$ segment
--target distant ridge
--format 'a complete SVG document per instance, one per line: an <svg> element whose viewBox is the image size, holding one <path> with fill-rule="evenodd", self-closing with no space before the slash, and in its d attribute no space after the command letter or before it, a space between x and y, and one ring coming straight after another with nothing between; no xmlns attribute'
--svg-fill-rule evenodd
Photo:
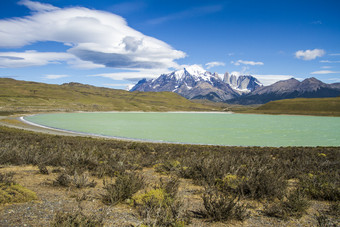
<svg viewBox="0 0 340 227"><path fill-rule="evenodd" d="M0 78L0 112L13 111L21 112L38 111L128 111L201 111L212 110L213 108L205 106L201 104L194 103L184 98L177 94L169 92L158 92L160 93L150 92L147 93L141 92L132 93L127 91L93 86L89 85L71 82L60 85L49 84L33 82L22 81L6 78Z"/></svg>
<svg viewBox="0 0 340 227"><path fill-rule="evenodd" d="M300 98L280 100L274 101L264 104L257 108L248 112L256 113L273 114L285 114L304 115L308 115L331 116L340 116L340 97L336 97L334 98Z"/></svg>
<svg viewBox="0 0 340 227"><path fill-rule="evenodd" d="M245 105L254 104L263 104L272 101L277 100L299 98L318 98L335 97L340 96L340 83L331 84L327 84L320 81L313 77L305 79L301 82L293 78L287 80L279 81L271 85L262 87L248 94L227 101L228 103L233 104L241 104Z"/></svg>

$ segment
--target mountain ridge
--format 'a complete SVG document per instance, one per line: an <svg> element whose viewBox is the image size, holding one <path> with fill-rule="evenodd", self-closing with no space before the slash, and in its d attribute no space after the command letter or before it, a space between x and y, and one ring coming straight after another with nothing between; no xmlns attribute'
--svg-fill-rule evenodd
<svg viewBox="0 0 340 227"><path fill-rule="evenodd" d="M152 91L156 92L161 91L169 91L177 93L188 99L206 99L214 101L224 101L235 98L255 90L259 87L263 86L255 77L249 76L241 76L237 77L228 73L224 74L223 78L216 73L212 73L205 70L201 67L197 65L193 65L167 74L161 74L158 78L149 80L143 79L138 82L130 91L143 91L145 92Z"/></svg>
<svg viewBox="0 0 340 227"><path fill-rule="evenodd" d="M307 78L302 81L301 82L293 78L286 80L279 81L271 85L262 87L250 93L238 98L226 101L231 104L240 104L244 105L255 104L262 104L277 100L299 98L322 98L335 97L340 96L340 83L334 84L327 84L313 77Z"/></svg>
<svg viewBox="0 0 340 227"><path fill-rule="evenodd" d="M208 72L198 65L194 65L166 74L161 74L158 78L149 80L143 79L138 82L130 91L142 91L146 92L151 91L155 92L162 91L168 91L177 93L188 99L205 99L216 102L225 102L231 104L239 104L243 105L262 104L272 101L285 99L300 98L318 98L335 97L340 96L340 83L327 84L313 77L300 81L294 78L283 80L267 86L263 86L259 80L250 75L241 75L237 76L226 72L223 77L215 73Z"/></svg>

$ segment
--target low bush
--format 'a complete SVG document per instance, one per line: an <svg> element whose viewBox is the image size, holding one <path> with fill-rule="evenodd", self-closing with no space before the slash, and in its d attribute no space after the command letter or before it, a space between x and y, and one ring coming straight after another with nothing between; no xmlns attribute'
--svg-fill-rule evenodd
<svg viewBox="0 0 340 227"><path fill-rule="evenodd" d="M11 184L15 184L15 180L14 182L13 177L15 174L14 172L10 172L8 173L0 173L0 184L11 185Z"/></svg>
<svg viewBox="0 0 340 227"><path fill-rule="evenodd" d="M0 204L11 203L19 203L26 202L37 199L37 197L36 193L20 185L16 184L10 184L0 183Z"/></svg>
<svg viewBox="0 0 340 227"><path fill-rule="evenodd" d="M50 224L51 227L62 227L66 226L75 227L79 226L80 227L97 227L104 226L103 219L102 217L94 215L87 216L83 214L83 213L79 211L75 211L75 212L68 213L62 212L57 212L54 217L54 218Z"/></svg>
<svg viewBox="0 0 340 227"><path fill-rule="evenodd" d="M182 205L180 201L170 196L170 194L166 193L164 189L160 188L156 188L146 192L147 193L137 195L133 197L133 202L134 206L137 210L143 219L143 223L149 226L179 226L180 223L185 224L185 218L181 217L180 213L180 209Z"/></svg>
<svg viewBox="0 0 340 227"><path fill-rule="evenodd" d="M56 186L68 187L71 186L72 181L71 176L64 172L60 174L59 174L53 182L53 185Z"/></svg>
<svg viewBox="0 0 340 227"><path fill-rule="evenodd" d="M300 186L306 193L308 195L313 199L322 200L335 201L339 201L340 199L340 177L338 172L334 173L330 172L328 173L317 173L313 174L311 173L302 175L300 178Z"/></svg>
<svg viewBox="0 0 340 227"><path fill-rule="evenodd" d="M104 185L105 193L101 195L102 201L102 202L106 204L113 205L131 198L134 193L135 193L144 187L144 181L143 177L138 174L134 172L126 172L121 174L116 178L114 183L108 183L108 182L104 180Z"/></svg>
<svg viewBox="0 0 340 227"><path fill-rule="evenodd" d="M41 164L38 165L39 173L47 175L49 174L49 172L46 166L47 165Z"/></svg>
<svg viewBox="0 0 340 227"><path fill-rule="evenodd" d="M183 205L179 198L177 193L179 184L178 178L171 178L167 180L161 180L160 186L142 193L134 195L132 199L134 207L136 208L140 215L144 219L143 223L148 226L176 226L178 227L183 226L190 221L188 216L183 210Z"/></svg>
<svg viewBox="0 0 340 227"><path fill-rule="evenodd" d="M276 217L284 219L288 219L286 218L291 217L301 218L304 213L305 213L309 206L310 205L304 194L301 190L297 189L289 195L286 199L281 201L282 202L277 203L267 206L265 210L264 211L267 216Z"/></svg>
<svg viewBox="0 0 340 227"><path fill-rule="evenodd" d="M240 201L240 196L235 194L231 194L222 192L213 188L206 188L202 195L204 210L200 210L197 214L203 218L206 218L211 221L226 221L232 219L240 220L241 221L245 220L248 216L247 210L245 205L241 205L239 201Z"/></svg>
<svg viewBox="0 0 340 227"><path fill-rule="evenodd" d="M166 161L163 163L161 163L154 165L155 171L164 174L169 174L171 172L176 172L180 167L180 162L176 160L174 161Z"/></svg>
<svg viewBox="0 0 340 227"><path fill-rule="evenodd" d="M97 183L94 180L90 181L89 178L89 174L86 172L85 172L81 174L77 174L79 173L75 172L72 182L74 186L78 188L91 187L95 187Z"/></svg>
<svg viewBox="0 0 340 227"><path fill-rule="evenodd" d="M68 174L64 171L65 172L60 173L53 182L53 185L56 186L68 187L72 186L78 188L90 187L94 187L96 186L96 182L93 181L95 180L90 181L88 177L89 177L88 173L86 172L81 173L83 174L79 174L76 172L74 172L73 176L72 176Z"/></svg>
<svg viewBox="0 0 340 227"><path fill-rule="evenodd" d="M330 206L327 212L327 214L332 215L330 216L335 216L335 217L340 215L340 201L335 201L337 202L333 202Z"/></svg>

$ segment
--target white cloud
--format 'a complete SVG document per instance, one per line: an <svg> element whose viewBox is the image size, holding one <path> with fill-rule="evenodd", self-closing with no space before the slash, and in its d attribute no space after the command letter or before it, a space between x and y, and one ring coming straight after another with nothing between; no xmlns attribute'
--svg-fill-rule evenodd
<svg viewBox="0 0 340 227"><path fill-rule="evenodd" d="M252 66L257 65L264 65L264 64L263 62L247 61L241 60L239 60L235 62L233 61L231 61L231 64L233 64L237 66L242 65L240 64L249 65L254 65Z"/></svg>
<svg viewBox="0 0 340 227"><path fill-rule="evenodd" d="M213 62L209 62L205 64L207 67L207 69L209 69L213 67L220 66L225 66L225 63L221 62L215 62L217 61Z"/></svg>
<svg viewBox="0 0 340 227"><path fill-rule="evenodd" d="M132 89L133 88L135 84L125 83L113 83L108 84L102 84L107 87L110 87L118 89L124 88L123 89L128 91Z"/></svg>
<svg viewBox="0 0 340 227"><path fill-rule="evenodd" d="M340 61L335 61L325 60L321 60L320 63L340 63Z"/></svg>
<svg viewBox="0 0 340 227"><path fill-rule="evenodd" d="M340 56L340 53L334 53L332 54L328 54L331 56Z"/></svg>
<svg viewBox="0 0 340 227"><path fill-rule="evenodd" d="M30 51L26 51L24 52L0 52L0 68L15 68L33 66L40 66L48 64L57 64L67 60L74 59L74 56L70 54L61 52L42 52Z"/></svg>
<svg viewBox="0 0 340 227"><path fill-rule="evenodd" d="M167 15L157 18L152 19L146 22L149 24L157 25L160 24L170 21L175 20L179 20L185 18L189 18L196 17L209 14L215 13L222 10L224 6L220 5L212 5L208 6L205 6L188 9L183 11Z"/></svg>
<svg viewBox="0 0 340 227"><path fill-rule="evenodd" d="M256 78L265 86L267 86L279 81L283 80L287 80L293 77L292 75L252 75Z"/></svg>
<svg viewBox="0 0 340 227"><path fill-rule="evenodd" d="M323 24L322 23L322 21L318 20L314 21L313 20L312 24L319 25Z"/></svg>
<svg viewBox="0 0 340 227"><path fill-rule="evenodd" d="M147 79L156 78L165 73L169 73L171 71L167 70L165 71L161 69L150 69L152 70L146 69L148 70L129 71L125 72L106 73L90 75L88 76L92 77L100 77L109 78L115 80L127 80L135 82L139 81L140 79L147 78Z"/></svg>
<svg viewBox="0 0 340 227"><path fill-rule="evenodd" d="M329 66L322 66L321 68L325 69L329 69L333 67Z"/></svg>
<svg viewBox="0 0 340 227"><path fill-rule="evenodd" d="M317 58L318 57L322 57L326 52L322 49L314 49L312 50L300 50L295 53L296 58L306 60L312 60Z"/></svg>
<svg viewBox="0 0 340 227"><path fill-rule="evenodd" d="M330 78L325 80L331 81L331 83L340 82L340 78Z"/></svg>
<svg viewBox="0 0 340 227"><path fill-rule="evenodd" d="M23 5L30 9L30 10L35 11L50 11L55 10L60 8L56 7L55 7L49 4L44 3L44 4L39 2L35 2L28 0L22 0L18 2L19 5Z"/></svg>
<svg viewBox="0 0 340 227"><path fill-rule="evenodd" d="M32 15L20 18L4 19L0 21L0 47L20 47L42 41L52 41L62 43L70 47L65 54L74 56L68 63L77 66L78 62L81 67L101 67L103 66L124 69L152 69L157 68L166 69L179 66L174 60L185 57L185 53L174 49L169 45L164 42L141 33L128 26L124 18L114 14L107 12L80 7L58 8L48 4L24 0L20 4L24 5L35 11Z"/></svg>
<svg viewBox="0 0 340 227"><path fill-rule="evenodd" d="M316 71L309 73L312 74L327 74L340 73L339 71L324 70L319 70L321 71Z"/></svg>
<svg viewBox="0 0 340 227"><path fill-rule="evenodd" d="M69 77L69 75L47 75L43 78L48 79L57 79Z"/></svg>

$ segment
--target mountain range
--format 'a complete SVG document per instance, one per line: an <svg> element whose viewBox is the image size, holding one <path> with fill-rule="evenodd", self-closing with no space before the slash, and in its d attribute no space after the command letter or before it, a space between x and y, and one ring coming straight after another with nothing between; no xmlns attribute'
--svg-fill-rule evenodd
<svg viewBox="0 0 340 227"><path fill-rule="evenodd" d="M145 92L154 91L152 92L168 91L175 92L188 99L207 99L213 101L224 101L236 98L253 91L263 86L255 77L246 75L237 77L234 75L229 75L229 73L225 73L223 77L216 73L212 73L205 70L201 67L197 65L192 65L181 70L175 71L168 74L161 74L158 78L149 80L143 79L138 82L130 91L141 91Z"/></svg>
<svg viewBox="0 0 340 227"><path fill-rule="evenodd" d="M326 84L315 78L307 78L301 82L293 78L287 80L279 81L269 86L265 86L257 79L250 75L231 75L227 72L222 76L216 73L212 73L205 70L201 67L197 65L193 65L183 69L166 74L162 74L158 78L149 80L143 79L138 82L130 91L158 92L163 91L169 91L177 93L188 99L206 99L217 102L226 102L232 104L241 104L245 105L254 104L261 104L276 100L296 98L311 98L334 97L340 96L340 83Z"/></svg>

